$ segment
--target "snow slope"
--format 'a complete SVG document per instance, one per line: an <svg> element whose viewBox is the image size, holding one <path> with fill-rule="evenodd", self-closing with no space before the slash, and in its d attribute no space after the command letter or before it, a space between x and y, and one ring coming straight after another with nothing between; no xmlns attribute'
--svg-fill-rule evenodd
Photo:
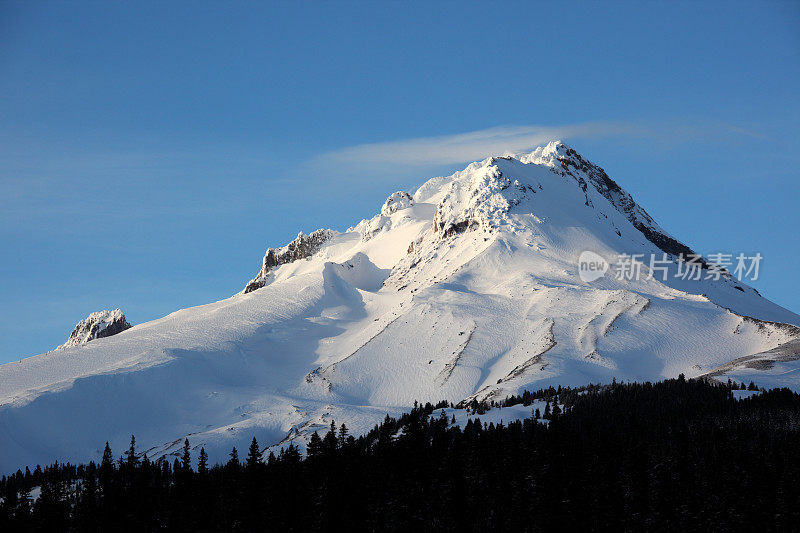
<svg viewBox="0 0 800 533"><path fill-rule="evenodd" d="M800 389L800 316L769 302L748 286L726 275L717 280L647 279L621 280L609 274L588 284L577 276L577 257L589 249L612 261L617 254L684 254L690 249L669 235L601 169L558 141L529 153L475 162L453 176L432 178L413 193L394 192L377 215L342 233L328 230L300 236L287 246L269 250L255 279L240 293L222 301L179 311L114 335L0 366L0 473L28 464L100 457L106 440L120 453L133 433L151 458L176 453L187 435L194 449L204 446L212 461L223 461L233 445L244 450L254 435L263 446L302 445L312 432L343 421L355 434L369 429L386 415L403 413L415 402L501 397L531 387L659 378L702 375Z"/></svg>

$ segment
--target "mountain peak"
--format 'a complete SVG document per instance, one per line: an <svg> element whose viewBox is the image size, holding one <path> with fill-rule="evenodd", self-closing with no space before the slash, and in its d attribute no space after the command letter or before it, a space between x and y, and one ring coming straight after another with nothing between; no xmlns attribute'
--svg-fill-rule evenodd
<svg viewBox="0 0 800 533"><path fill-rule="evenodd" d="M547 193L548 203L556 203L559 210L568 211L575 209L574 201L579 198L582 205L597 212L603 218L608 219L609 206L627 219L643 236L660 250L673 256L694 254L691 249L671 236L654 221L646 211L599 166L591 162L561 140L553 140L529 152L491 157L471 165L447 178L432 178L416 192L415 198L436 201L438 205L434 223L443 237L468 228L494 226L508 221L508 212L515 206L527 205L527 212L535 216L545 206L533 200L542 188L559 189L558 197ZM574 186L565 190L560 188L562 183L570 183ZM564 179L553 181L553 174ZM619 234L620 228L614 230Z"/></svg>
<svg viewBox="0 0 800 533"><path fill-rule="evenodd" d="M549 166L556 166L559 159L568 157L572 153L578 153L559 139L550 141L544 145L536 147L531 151L517 152L514 157L522 162L538 164L543 164Z"/></svg>
<svg viewBox="0 0 800 533"><path fill-rule="evenodd" d="M579 161L586 161L575 149L560 140L552 140L546 144L536 147L533 151L516 153L515 158L525 163L542 165L552 167L557 167L562 166L560 162L564 160Z"/></svg>
<svg viewBox="0 0 800 533"><path fill-rule="evenodd" d="M343 232L319 230L267 251L245 292L215 303L184 309L99 342L81 343L113 332L105 325L112 316L126 326L120 310L91 315L78 326L64 349L0 366L0 408L4 430L0 434L0 474L23 465L90 457L106 439L114 449L126 446L133 432L153 459L175 455L188 435L195 447L204 447L212 462L225 459L232 446L246 447L254 437L274 450L291 443L301 446L316 431L326 431L333 419L362 435L387 414L405 411L415 401L490 399L550 386L610 382L613 378L642 381L674 376L726 378L800 388L800 327L800 317L772 303L732 277L677 278L678 262L669 260L663 279L642 261L641 275L625 277L609 269L590 282L580 276L579 256L589 250L609 262L636 254L661 258L661 252L689 249L666 234L604 170L558 140L526 154L487 158L449 176L432 178L411 195L398 190L376 209L374 216ZM56 457L39 443L64 441L65 452Z"/></svg>
<svg viewBox="0 0 800 533"><path fill-rule="evenodd" d="M577 151L557 139L527 154L520 155L519 160L524 163L548 166L553 172L572 177L583 190L586 195L585 205L590 206L594 203L587 192L590 185L628 219L631 224L662 251L674 256L695 254L690 248L673 237L660 227L644 209L635 202L631 195L610 178L604 169L581 156Z"/></svg>

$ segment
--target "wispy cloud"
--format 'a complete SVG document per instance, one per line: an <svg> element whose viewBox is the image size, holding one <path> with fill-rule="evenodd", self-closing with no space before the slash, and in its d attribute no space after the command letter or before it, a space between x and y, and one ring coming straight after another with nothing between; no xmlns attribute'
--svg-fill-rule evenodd
<svg viewBox="0 0 800 533"><path fill-rule="evenodd" d="M530 149L554 139L565 140L579 138L616 136L633 133L637 128L631 124L595 122L560 126L542 126L538 125L518 126L503 126L452 135L408 139L396 141L357 145L322 154L318 159L368 165L378 163L385 163L401 165L443 165L483 159L488 156Z"/></svg>

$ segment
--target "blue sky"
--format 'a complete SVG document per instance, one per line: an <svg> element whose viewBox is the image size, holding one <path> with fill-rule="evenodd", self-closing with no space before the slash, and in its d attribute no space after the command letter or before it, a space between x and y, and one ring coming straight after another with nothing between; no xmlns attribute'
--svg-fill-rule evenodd
<svg viewBox="0 0 800 533"><path fill-rule="evenodd" d="M800 312L800 213L800 3L760 3L471 3L466 2L356 3L233 2L229 7L203 2L0 2L0 311L0 363L39 353L62 343L76 322L96 309L122 307L132 324L154 319L180 308L210 302L236 293L256 272L265 249L322 226L343 229L375 213L389 192L421 183L426 177L450 172L494 147L497 135L515 146L557 135L607 170L664 228L699 251L762 252L762 278L753 284L767 297ZM464 150L452 150L453 140L466 141Z"/></svg>

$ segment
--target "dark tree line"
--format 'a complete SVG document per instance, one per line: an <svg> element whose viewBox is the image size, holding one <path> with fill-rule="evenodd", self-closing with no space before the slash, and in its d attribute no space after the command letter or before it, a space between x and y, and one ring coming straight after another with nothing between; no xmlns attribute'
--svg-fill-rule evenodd
<svg viewBox="0 0 800 533"><path fill-rule="evenodd" d="M738 384L721 385L681 378L653 384L615 384L577 389L550 388L488 404L476 402L464 405L475 413L544 398L546 425L535 417L502 425L469 422L461 429L441 410L447 403L419 405L397 419L388 417L367 435L355 438L343 424L311 438L306 459L292 446L265 458L254 438L242 462L235 447L227 464L210 466L202 448L194 470L188 440L179 459L152 461L137 452L133 437L129 448L116 460L107 446L100 464L56 464L0 478L0 531L426 531L747 531L785 531L800 528L800 396L786 389L766 391L744 400L734 400L731 392ZM33 504L31 489L41 490Z"/></svg>

